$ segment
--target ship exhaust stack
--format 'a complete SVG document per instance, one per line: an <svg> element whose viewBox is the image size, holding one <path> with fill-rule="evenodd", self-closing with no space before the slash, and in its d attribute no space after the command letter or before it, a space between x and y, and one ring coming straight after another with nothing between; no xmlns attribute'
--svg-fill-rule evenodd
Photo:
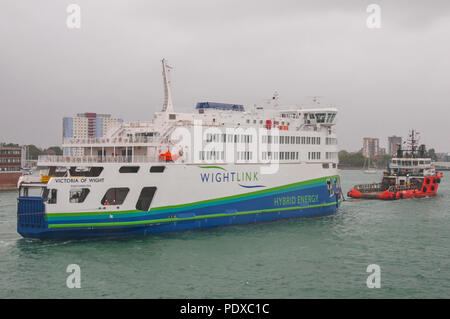
<svg viewBox="0 0 450 319"><path fill-rule="evenodd" d="M163 105L162 112L172 113L174 112L172 99L171 88L171 84L169 76L169 70L172 69L167 63L166 59L163 59L162 62L163 71L162 76L163 74L164 88L164 92L165 96Z"/></svg>

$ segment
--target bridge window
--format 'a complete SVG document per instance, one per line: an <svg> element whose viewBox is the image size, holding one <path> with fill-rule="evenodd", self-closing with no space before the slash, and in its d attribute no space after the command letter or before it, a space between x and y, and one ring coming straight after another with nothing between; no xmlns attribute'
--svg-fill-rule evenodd
<svg viewBox="0 0 450 319"><path fill-rule="evenodd" d="M106 193L103 198L101 202L102 205L122 205L129 191L129 188L110 188Z"/></svg>
<svg viewBox="0 0 450 319"><path fill-rule="evenodd" d="M155 193L157 188L155 187L144 187L141 192L138 200L136 205L136 209L139 210L144 211L148 211Z"/></svg>
<svg viewBox="0 0 450 319"><path fill-rule="evenodd" d="M317 114L316 115L317 123L324 123L325 121L326 114L324 113L319 113Z"/></svg>

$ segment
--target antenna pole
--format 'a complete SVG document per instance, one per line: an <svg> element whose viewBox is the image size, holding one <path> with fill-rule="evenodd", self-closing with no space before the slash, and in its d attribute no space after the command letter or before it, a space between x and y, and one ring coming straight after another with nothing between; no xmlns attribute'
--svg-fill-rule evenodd
<svg viewBox="0 0 450 319"><path fill-rule="evenodd" d="M162 75L163 75L164 88L164 92L165 96L163 105L162 112L172 113L174 112L172 99L171 88L171 83L169 77L169 70L167 69L171 69L171 67L167 65L167 63L166 59L162 59L162 63L163 71Z"/></svg>

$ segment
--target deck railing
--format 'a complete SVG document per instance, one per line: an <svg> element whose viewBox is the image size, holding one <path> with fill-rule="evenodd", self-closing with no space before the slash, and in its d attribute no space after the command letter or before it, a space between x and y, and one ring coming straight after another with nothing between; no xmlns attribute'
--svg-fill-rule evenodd
<svg viewBox="0 0 450 319"><path fill-rule="evenodd" d="M118 145L129 144L134 144L141 143L145 144L149 143L153 143L157 141L157 137L116 137L112 138L63 138L63 145L69 145L75 147L79 145L86 145L107 144L114 144Z"/></svg>
<svg viewBox="0 0 450 319"><path fill-rule="evenodd" d="M417 190L421 188L422 187L418 184L411 184L409 185L400 185L390 186L389 189L390 192L404 191L409 190Z"/></svg>
<svg viewBox="0 0 450 319"><path fill-rule="evenodd" d="M381 192L386 190L387 188L387 186L381 183L376 183L372 184L364 184L356 185L355 188L359 191L364 193L373 192Z"/></svg>
<svg viewBox="0 0 450 319"><path fill-rule="evenodd" d="M44 156L39 156L38 165L51 164L58 164L95 163L140 163L159 162L159 156L54 156L42 155Z"/></svg>

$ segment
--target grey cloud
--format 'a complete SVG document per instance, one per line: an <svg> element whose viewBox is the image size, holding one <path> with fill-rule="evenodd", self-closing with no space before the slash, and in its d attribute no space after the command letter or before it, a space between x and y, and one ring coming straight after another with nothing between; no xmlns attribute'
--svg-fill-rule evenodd
<svg viewBox="0 0 450 319"><path fill-rule="evenodd" d="M391 134L404 135L411 126L422 132L424 141L442 151L450 151L447 123L450 113L449 108L450 46L448 42L450 30L450 1L396 1L236 1L177 1L173 0L157 1L18 1L5 0L0 11L0 105L2 112L0 119L0 140L42 145L59 144L61 140L61 118L85 111L110 113L128 120L150 120L154 111L159 110L162 103L162 87L160 59L165 56L174 67L173 76L175 109L189 111L200 99L250 104L259 103L278 89L282 104L305 104L311 95L323 96L324 105L333 104L340 109L338 129L342 148L356 150L362 145L362 136L377 136L384 139ZM79 3L82 9L82 30L68 30L65 25L66 6L74 2ZM369 3L379 3L382 9L382 29L367 30L365 22L368 15L365 10Z"/></svg>

